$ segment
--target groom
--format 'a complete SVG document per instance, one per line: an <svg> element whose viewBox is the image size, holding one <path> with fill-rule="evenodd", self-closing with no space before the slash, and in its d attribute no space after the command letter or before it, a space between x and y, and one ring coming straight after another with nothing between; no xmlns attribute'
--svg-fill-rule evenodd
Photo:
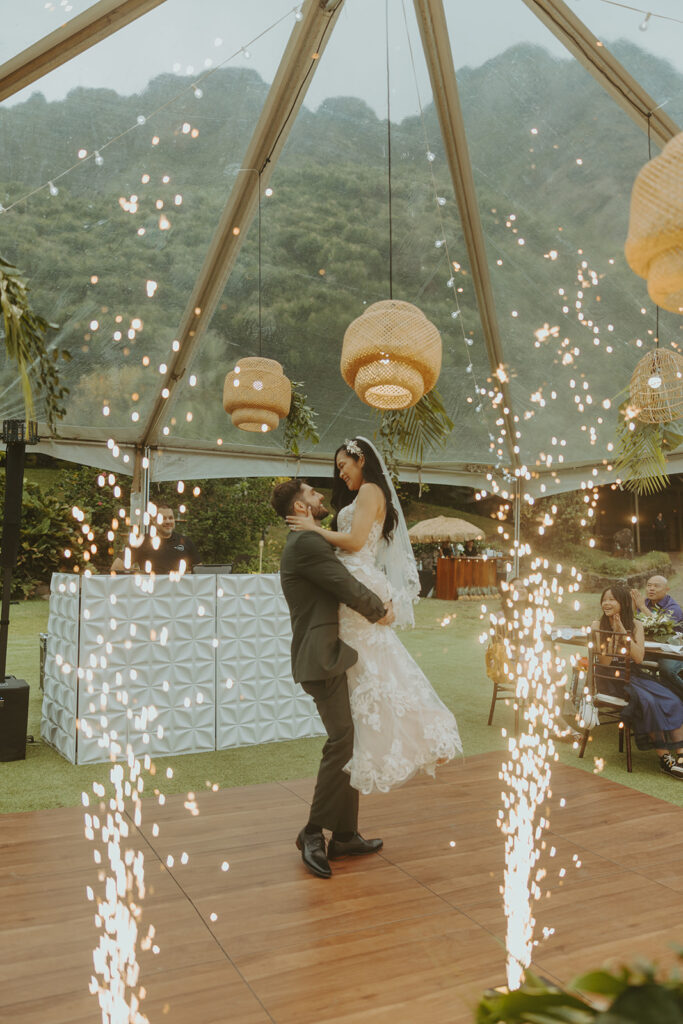
<svg viewBox="0 0 683 1024"><path fill-rule="evenodd" d="M372 622L387 626L394 620L393 610L352 576L337 558L331 546L319 535L311 531L290 532L281 557L281 586L289 607L292 626L292 672L294 680L313 698L328 736L319 769L308 822L295 840L306 868L319 877L331 877L328 859L376 852L383 846L380 839L367 840L358 834L358 791L351 787L349 775L343 769L353 754L353 731L346 672L357 660L357 652L341 641L338 635L338 604L344 603ZM293 479L277 485L272 492L271 504L280 517L311 512L318 521L329 515L322 496L303 480ZM323 829L331 830L332 836L326 852Z"/></svg>

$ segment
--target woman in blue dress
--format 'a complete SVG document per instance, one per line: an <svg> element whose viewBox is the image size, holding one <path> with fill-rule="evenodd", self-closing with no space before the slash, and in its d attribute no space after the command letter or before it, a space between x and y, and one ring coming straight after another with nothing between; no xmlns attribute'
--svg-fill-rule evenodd
<svg viewBox="0 0 683 1024"><path fill-rule="evenodd" d="M648 677L646 670L636 668L643 662L645 652L644 629L642 623L634 618L631 594L625 586L614 584L601 594L602 617L590 627L599 638L600 648L599 660L602 665L614 667L614 671L600 677L599 686L600 692L609 692L629 701L623 709L621 720L631 728L638 749L654 749L659 756L661 772L683 781L683 701L655 679ZM620 655L629 657L631 664L630 679L626 685L618 680Z"/></svg>

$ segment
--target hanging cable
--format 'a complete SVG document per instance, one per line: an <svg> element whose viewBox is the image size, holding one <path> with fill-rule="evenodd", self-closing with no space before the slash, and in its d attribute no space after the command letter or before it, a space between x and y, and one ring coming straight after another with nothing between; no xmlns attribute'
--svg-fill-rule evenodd
<svg viewBox="0 0 683 1024"><path fill-rule="evenodd" d="M651 124L652 112L650 111L647 115L647 129L648 151L648 161L652 160L651 131ZM659 347L659 305L655 303L656 317L655 344L657 350Z"/></svg>
<svg viewBox="0 0 683 1024"><path fill-rule="evenodd" d="M259 351L259 357L262 357L262 310L261 287L261 173L259 170L258 175L258 213L257 217L258 239L257 249L258 269L258 329Z"/></svg>
<svg viewBox="0 0 683 1024"><path fill-rule="evenodd" d="M388 153L387 157L388 179L388 204L389 226L389 297L393 300L393 234L392 211L392 177L391 148L391 116L390 93L390 68L388 0L385 0L386 55L387 108L387 143Z"/></svg>

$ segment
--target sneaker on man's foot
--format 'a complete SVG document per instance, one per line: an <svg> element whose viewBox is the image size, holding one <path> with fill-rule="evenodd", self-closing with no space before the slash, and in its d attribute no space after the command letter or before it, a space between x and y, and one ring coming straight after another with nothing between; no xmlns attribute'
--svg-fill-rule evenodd
<svg viewBox="0 0 683 1024"><path fill-rule="evenodd" d="M683 758L680 754L676 757L669 753L659 756L660 764L660 771L672 777L683 781Z"/></svg>

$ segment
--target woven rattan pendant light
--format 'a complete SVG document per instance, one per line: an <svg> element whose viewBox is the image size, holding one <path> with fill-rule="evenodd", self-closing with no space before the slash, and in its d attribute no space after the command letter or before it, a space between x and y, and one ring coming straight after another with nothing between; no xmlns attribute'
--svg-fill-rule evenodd
<svg viewBox="0 0 683 1024"><path fill-rule="evenodd" d="M280 419L288 415L291 403L291 381L284 375L281 363L262 356L261 264L261 182L259 173L258 186L258 319L259 357L244 357L238 361L234 370L228 373L225 379L223 395L223 407L231 416L233 425L245 431L265 433L278 427Z"/></svg>
<svg viewBox="0 0 683 1024"><path fill-rule="evenodd" d="M636 178L632 191L628 237L625 246L626 259L634 272L646 279L650 296L657 305L671 312L683 313L683 132L670 140L659 155L649 161L641 170Z"/></svg>
<svg viewBox="0 0 683 1024"><path fill-rule="evenodd" d="M389 251L389 299L371 304L364 313L350 324L344 335L340 366L342 377L364 403L383 410L408 408L416 404L436 383L441 369L442 347L439 331L416 306L393 298L391 174L391 136L388 20L388 4L384 4L387 35L386 59L387 93Z"/></svg>
<svg viewBox="0 0 683 1024"><path fill-rule="evenodd" d="M375 303L368 308L363 315L352 322L345 333L341 361L341 370L343 378L366 404L382 409L400 409L412 406L436 384L441 366L441 338L437 329L417 307L407 302L391 299Z"/></svg>
<svg viewBox="0 0 683 1024"><path fill-rule="evenodd" d="M630 382L630 402L640 420L651 423L669 423L683 416L683 357L674 351L657 347L645 355L637 364Z"/></svg>
<svg viewBox="0 0 683 1024"><path fill-rule="evenodd" d="M242 430L267 432L278 427L280 419L289 413L291 398L291 383L284 374L281 364L275 360L259 357L245 357L240 359L233 371L226 376L223 395L223 404L225 411L231 414L233 424Z"/></svg>

